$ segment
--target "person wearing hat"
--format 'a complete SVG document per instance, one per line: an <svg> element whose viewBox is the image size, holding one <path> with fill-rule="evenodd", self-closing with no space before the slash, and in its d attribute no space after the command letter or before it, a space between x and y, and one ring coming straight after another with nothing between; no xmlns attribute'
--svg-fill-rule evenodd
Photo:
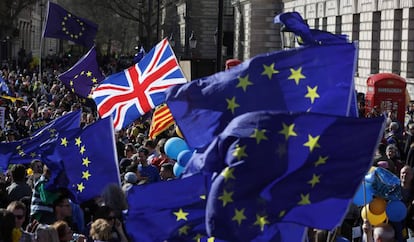
<svg viewBox="0 0 414 242"><path fill-rule="evenodd" d="M240 60L236 59L228 59L225 63L225 69L228 70L240 64L241 62Z"/></svg>

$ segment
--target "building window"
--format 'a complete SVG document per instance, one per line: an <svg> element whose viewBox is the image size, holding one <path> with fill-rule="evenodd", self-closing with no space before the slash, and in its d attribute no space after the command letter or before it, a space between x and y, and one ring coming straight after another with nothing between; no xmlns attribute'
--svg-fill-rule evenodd
<svg viewBox="0 0 414 242"><path fill-rule="evenodd" d="M224 0L223 5L223 14L227 16L233 16L234 14L234 9L231 3L231 0Z"/></svg>

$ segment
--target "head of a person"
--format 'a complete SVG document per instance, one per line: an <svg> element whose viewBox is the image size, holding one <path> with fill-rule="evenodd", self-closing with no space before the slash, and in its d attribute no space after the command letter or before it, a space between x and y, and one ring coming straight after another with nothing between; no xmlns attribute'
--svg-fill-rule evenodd
<svg viewBox="0 0 414 242"><path fill-rule="evenodd" d="M26 169L24 165L20 164L16 164L12 166L11 171L11 175L13 179L14 182L23 182L25 179L26 173Z"/></svg>
<svg viewBox="0 0 414 242"><path fill-rule="evenodd" d="M91 225L89 236L90 234L90 236L93 240L106 241L110 240L112 235L112 225L105 219L99 218L101 219L96 219Z"/></svg>
<svg viewBox="0 0 414 242"><path fill-rule="evenodd" d="M124 179L125 183L136 184L138 180L138 178L136 174L137 173L132 172L128 172L124 175Z"/></svg>
<svg viewBox="0 0 414 242"><path fill-rule="evenodd" d="M26 206L23 202L19 201L12 201L7 207L6 209L14 214L16 228L21 228L25 221L26 217Z"/></svg>
<svg viewBox="0 0 414 242"><path fill-rule="evenodd" d="M393 144L389 144L386 149L386 156L390 159L396 158L398 154L398 150L397 146L396 146Z"/></svg>
<svg viewBox="0 0 414 242"><path fill-rule="evenodd" d="M15 227L16 227L15 223L15 219L13 213L5 209L1 208L0 209L0 240L6 242L11 242L12 240L12 232Z"/></svg>
<svg viewBox="0 0 414 242"><path fill-rule="evenodd" d="M42 161L41 161L37 159L31 161L30 166L34 173L41 174L43 171L43 165Z"/></svg>
<svg viewBox="0 0 414 242"><path fill-rule="evenodd" d="M143 164L148 162L147 161L147 160L149 153L148 149L147 149L143 147L142 147L138 149L138 159L139 163Z"/></svg>
<svg viewBox="0 0 414 242"><path fill-rule="evenodd" d="M72 208L68 197L64 195L61 196L60 196L54 201L53 205L55 214L57 218L58 219L62 219L73 216L72 215Z"/></svg>
<svg viewBox="0 0 414 242"><path fill-rule="evenodd" d="M373 229L373 238L375 242L394 242L395 240L394 235L395 237L395 232L393 228L390 224L380 223L382 224L376 225Z"/></svg>
<svg viewBox="0 0 414 242"><path fill-rule="evenodd" d="M37 242L59 242L59 238L57 230L52 226L51 225L43 224L39 224L36 229L34 233L34 241Z"/></svg>
<svg viewBox="0 0 414 242"><path fill-rule="evenodd" d="M130 158L136 153L136 149L134 145L131 143L129 143L125 145L124 151L124 155L126 158Z"/></svg>
<svg viewBox="0 0 414 242"><path fill-rule="evenodd" d="M156 149L157 144L152 140L145 140L143 146L149 151L147 152L151 152Z"/></svg>
<svg viewBox="0 0 414 242"><path fill-rule="evenodd" d="M115 212L111 207L104 205L103 206L99 206L96 210L93 218L94 220L103 219L107 221L111 226L111 227L115 224L116 216Z"/></svg>
<svg viewBox="0 0 414 242"><path fill-rule="evenodd" d="M71 227L69 226L67 222L62 220L59 220L52 224L52 226L57 232L59 240L60 241L62 242L71 241L73 236L73 231Z"/></svg>
<svg viewBox="0 0 414 242"><path fill-rule="evenodd" d="M405 165L401 168L400 173L400 177L401 185L403 186L410 185L412 183L413 177L413 167L412 169L409 165Z"/></svg>
<svg viewBox="0 0 414 242"><path fill-rule="evenodd" d="M165 163L161 165L160 172L159 174L162 180L165 180L172 179L176 176L174 176L173 168L173 164L169 163Z"/></svg>

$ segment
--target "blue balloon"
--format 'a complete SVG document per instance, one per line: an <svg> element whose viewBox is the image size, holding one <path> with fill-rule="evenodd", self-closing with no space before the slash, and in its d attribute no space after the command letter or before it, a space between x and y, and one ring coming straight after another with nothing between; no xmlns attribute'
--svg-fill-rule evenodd
<svg viewBox="0 0 414 242"><path fill-rule="evenodd" d="M175 163L173 167L173 172L176 177L179 177L182 173L184 171L184 167L181 166L177 163Z"/></svg>
<svg viewBox="0 0 414 242"><path fill-rule="evenodd" d="M389 220L393 222L397 222L401 221L406 218L407 212L407 208L403 202L398 200L388 202L386 208L386 214Z"/></svg>
<svg viewBox="0 0 414 242"><path fill-rule="evenodd" d="M363 184L360 185L353 199L353 203L358 206L363 206L369 203L373 200L373 192L372 185L369 183L365 182L365 196L364 195L364 188ZM364 198L364 196L365 197L365 201Z"/></svg>
<svg viewBox="0 0 414 242"><path fill-rule="evenodd" d="M335 242L348 242L350 241L346 238L341 236L337 236Z"/></svg>
<svg viewBox="0 0 414 242"><path fill-rule="evenodd" d="M165 144L164 149L167 156L172 159L177 160L178 155L181 151L188 150L189 150L189 148L186 142L182 139L178 137L173 137L169 139L168 139Z"/></svg>
<svg viewBox="0 0 414 242"><path fill-rule="evenodd" d="M193 153L191 150L184 150L180 152L177 157L177 161L180 166L185 167L190 159Z"/></svg>

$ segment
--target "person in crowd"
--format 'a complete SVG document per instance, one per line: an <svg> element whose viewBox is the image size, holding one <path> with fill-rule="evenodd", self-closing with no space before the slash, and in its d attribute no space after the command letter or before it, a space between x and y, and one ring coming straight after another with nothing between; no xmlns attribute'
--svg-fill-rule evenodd
<svg viewBox="0 0 414 242"><path fill-rule="evenodd" d="M121 187L117 184L108 184L104 189L101 195L102 203L102 204L107 206L111 208L114 212L116 217L121 220L122 220L122 216L124 209L125 211L128 207L127 200L126 201L125 193L123 192Z"/></svg>
<svg viewBox="0 0 414 242"><path fill-rule="evenodd" d="M124 182L122 188L122 190L126 193L132 186L137 184L138 180L136 173L132 172L127 172L124 176Z"/></svg>
<svg viewBox="0 0 414 242"><path fill-rule="evenodd" d="M148 164L148 155L149 153L147 149L143 147L142 147L137 151L139 152L135 155L133 157L134 162L138 163L138 170L140 174L142 179L146 179L147 184L148 183L157 182L161 180L160 175L159 177L159 172L158 168L150 164Z"/></svg>
<svg viewBox="0 0 414 242"><path fill-rule="evenodd" d="M159 152L157 150L157 145L153 140L149 140L149 139L144 141L143 146L145 148L148 150L148 155L147 160L148 164L152 164L152 161L154 158L159 156Z"/></svg>
<svg viewBox="0 0 414 242"><path fill-rule="evenodd" d="M50 178L51 172L45 164L43 167L43 174L36 183L33 190L32 198L30 207L31 213L30 211L30 216L35 219L41 223L49 224L53 223L56 219L53 208L53 204L56 199L60 196L60 193L47 190L46 185Z"/></svg>
<svg viewBox="0 0 414 242"><path fill-rule="evenodd" d="M72 209L70 201L68 197L64 195L60 195L53 203L54 212L56 220L57 221L62 220L68 222L71 226L73 229L72 218Z"/></svg>
<svg viewBox="0 0 414 242"><path fill-rule="evenodd" d="M57 230L52 226L51 225L43 224L37 224L33 232L34 241L37 242L59 242L59 238Z"/></svg>
<svg viewBox="0 0 414 242"><path fill-rule="evenodd" d="M363 230L363 236L366 242L394 242L395 240L395 232L393 228L390 224L382 223L378 225L374 226L371 225L368 220L364 220L362 228Z"/></svg>
<svg viewBox="0 0 414 242"><path fill-rule="evenodd" d="M16 227L15 220L13 213L5 209L1 208L0 209L0 241L5 242L14 242L13 237L13 231Z"/></svg>
<svg viewBox="0 0 414 242"><path fill-rule="evenodd" d="M166 181L172 180L176 178L175 177L173 170L173 164L171 163L165 163L161 165L161 169L159 174L161 178L161 180Z"/></svg>
<svg viewBox="0 0 414 242"><path fill-rule="evenodd" d="M161 168L162 164L167 163L173 163L173 159L172 161L165 153L165 151L164 147L167 139L163 138L162 138L158 141L157 146L158 156L153 158L151 162L151 164L155 166L160 170L161 170Z"/></svg>
<svg viewBox="0 0 414 242"><path fill-rule="evenodd" d="M42 174L43 170L43 165L42 161L38 159L34 159L30 164L30 168L32 171L32 172L27 178L27 183L31 188L32 190L34 187L34 185L38 180Z"/></svg>
<svg viewBox="0 0 414 242"><path fill-rule="evenodd" d="M135 146L131 143L127 143L125 146L124 155L125 158L131 159L134 154L136 154L136 150Z"/></svg>
<svg viewBox="0 0 414 242"><path fill-rule="evenodd" d="M111 227L111 235L109 241L112 242L128 242L128 238L126 235L124 227L122 221L117 217L115 212L111 207L103 205L105 206L99 206L95 213L94 217L94 221L98 220L99 219L103 219L107 221ZM92 225L91 223L90 228Z"/></svg>
<svg viewBox="0 0 414 242"><path fill-rule="evenodd" d="M52 224L52 227L56 229L59 239L60 242L67 242L71 241L78 242L85 242L87 241L87 237L83 235L74 233L72 229L68 224L67 222L62 220L59 220Z"/></svg>
<svg viewBox="0 0 414 242"><path fill-rule="evenodd" d="M32 235L24 230L23 227L24 221L25 223L27 213L26 212L26 205L23 203L19 201L13 201L8 205L6 209L14 214L15 220L15 227L20 231L21 235L19 242L31 242L32 240Z"/></svg>
<svg viewBox="0 0 414 242"><path fill-rule="evenodd" d="M25 179L26 175L26 169L24 165L20 164L17 164L12 166L11 171L10 169L11 173L12 182L7 188L7 190L9 201L14 201L19 200L26 196L30 197L32 194L32 190L28 184L27 184Z"/></svg>
<svg viewBox="0 0 414 242"><path fill-rule="evenodd" d="M96 219L91 225L91 227L89 235L93 240L95 242L108 242L111 240L112 236L112 227L108 221L104 219Z"/></svg>

